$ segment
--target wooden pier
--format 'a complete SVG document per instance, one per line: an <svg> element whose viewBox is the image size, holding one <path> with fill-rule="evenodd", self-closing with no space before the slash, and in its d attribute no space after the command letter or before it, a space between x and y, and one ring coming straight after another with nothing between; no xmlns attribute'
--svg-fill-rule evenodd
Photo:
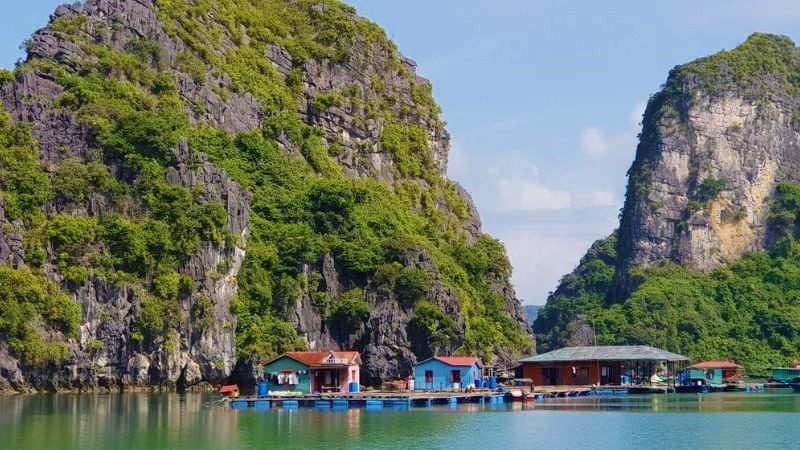
<svg viewBox="0 0 800 450"><path fill-rule="evenodd" d="M480 404L500 404L505 402L506 393L500 393L491 391L465 392L441 392L407 391L405 392L372 392L327 394L269 395L262 397L255 396L234 398L228 400L230 406L237 409L245 409L249 408L266 409L277 407L285 408L312 407L323 409L361 407L369 409L423 407L437 405L454 405L467 403Z"/></svg>

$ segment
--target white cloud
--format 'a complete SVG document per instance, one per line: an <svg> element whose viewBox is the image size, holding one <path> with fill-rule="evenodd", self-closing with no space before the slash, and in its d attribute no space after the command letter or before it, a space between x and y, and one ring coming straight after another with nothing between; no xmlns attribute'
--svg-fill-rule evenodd
<svg viewBox="0 0 800 450"><path fill-rule="evenodd" d="M633 130L639 131L641 127L642 118L646 108L646 102L642 101L637 101L634 106L630 116L630 125Z"/></svg>
<svg viewBox="0 0 800 450"><path fill-rule="evenodd" d="M616 198L612 192L604 191L593 191L576 195L575 206L580 207L614 207L618 206Z"/></svg>
<svg viewBox="0 0 800 450"><path fill-rule="evenodd" d="M596 127L591 127L583 130L580 139L580 146L582 151L589 156L596 159L604 157L608 153L609 147L607 140L602 131Z"/></svg>
<svg viewBox="0 0 800 450"><path fill-rule="evenodd" d="M572 206L572 200L570 194L563 191L554 190L532 179L516 178L505 178L498 181L497 188L497 192L499 195L499 209L509 211L550 210L564 209Z"/></svg>

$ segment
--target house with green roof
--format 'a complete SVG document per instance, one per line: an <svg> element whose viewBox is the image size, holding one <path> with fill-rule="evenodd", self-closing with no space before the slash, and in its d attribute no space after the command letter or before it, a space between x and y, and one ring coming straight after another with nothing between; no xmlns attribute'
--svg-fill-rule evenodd
<svg viewBox="0 0 800 450"><path fill-rule="evenodd" d="M519 360L522 377L532 379L535 386L572 385L581 386L598 385L632 385L649 384L652 377L658 373L660 369L667 368L671 374L675 374L675 365L689 361L688 357L652 347L640 345L636 346L614 346L568 347Z"/></svg>

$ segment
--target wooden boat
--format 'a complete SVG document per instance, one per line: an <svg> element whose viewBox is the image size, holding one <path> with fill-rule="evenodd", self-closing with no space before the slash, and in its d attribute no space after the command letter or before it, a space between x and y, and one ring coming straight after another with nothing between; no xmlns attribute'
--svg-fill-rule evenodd
<svg viewBox="0 0 800 450"><path fill-rule="evenodd" d="M711 392L741 392L745 391L745 385L742 383L728 383L730 384L716 385L711 385Z"/></svg>
<svg viewBox="0 0 800 450"><path fill-rule="evenodd" d="M708 393L710 390L710 386L706 382L705 378L696 378L690 380L686 383L675 387L676 393Z"/></svg>

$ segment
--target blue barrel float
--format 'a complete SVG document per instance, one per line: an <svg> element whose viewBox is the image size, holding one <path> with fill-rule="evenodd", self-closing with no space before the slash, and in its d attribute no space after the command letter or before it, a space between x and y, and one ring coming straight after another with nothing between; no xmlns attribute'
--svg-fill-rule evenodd
<svg viewBox="0 0 800 450"><path fill-rule="evenodd" d="M375 410L382 409L384 405L383 401L381 400L367 400L365 405L367 410Z"/></svg>
<svg viewBox="0 0 800 450"><path fill-rule="evenodd" d="M266 381L260 381L258 384L258 396L259 398L263 398L267 396L268 394L268 385Z"/></svg>
<svg viewBox="0 0 800 450"><path fill-rule="evenodd" d="M297 409L299 406L299 402L296 400L284 400L281 406L285 409Z"/></svg>
<svg viewBox="0 0 800 450"><path fill-rule="evenodd" d="M235 400L231 401L231 407L234 409L246 409L248 408L248 404L246 400Z"/></svg>
<svg viewBox="0 0 800 450"><path fill-rule="evenodd" d="M315 403L315 408L322 409L327 409L331 408L331 401L327 400L316 400Z"/></svg>
<svg viewBox="0 0 800 450"><path fill-rule="evenodd" d="M475 381L475 386L478 390L479 389L483 388L483 379L481 378L477 378Z"/></svg>
<svg viewBox="0 0 800 450"><path fill-rule="evenodd" d="M349 407L349 401L344 399L335 399L332 401L332 405L333 409L348 409Z"/></svg>
<svg viewBox="0 0 800 450"><path fill-rule="evenodd" d="M267 400L255 400L254 405L255 409L260 410L265 410L270 408L270 402Z"/></svg>
<svg viewBox="0 0 800 450"><path fill-rule="evenodd" d="M351 382L349 385L349 392L352 393L357 393L361 390L360 389L359 383L355 382Z"/></svg>

